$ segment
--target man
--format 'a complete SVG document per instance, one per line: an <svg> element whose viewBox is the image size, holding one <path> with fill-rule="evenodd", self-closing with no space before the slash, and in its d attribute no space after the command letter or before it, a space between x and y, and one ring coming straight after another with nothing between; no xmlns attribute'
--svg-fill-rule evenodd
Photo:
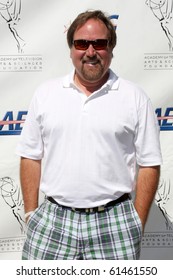
<svg viewBox="0 0 173 280"><path fill-rule="evenodd" d="M129 82L117 77L109 67L113 56L112 51L116 44L116 35L114 27L108 18L100 11L88 11L79 15L70 26L67 35L67 39L70 50L70 54L75 70L69 75L64 78L47 82L38 89L32 100L17 152L21 157L21 182L28 228L26 241L23 250L23 259L120 259L139 259L140 247L142 235L150 207L157 188L159 177L159 167L161 160L157 121L149 99L141 89ZM38 200L39 188L46 196L45 201L38 208ZM129 194L136 188L136 195L134 205ZM41 173L42 159L44 158L44 169ZM136 164L139 169L136 183Z"/></svg>

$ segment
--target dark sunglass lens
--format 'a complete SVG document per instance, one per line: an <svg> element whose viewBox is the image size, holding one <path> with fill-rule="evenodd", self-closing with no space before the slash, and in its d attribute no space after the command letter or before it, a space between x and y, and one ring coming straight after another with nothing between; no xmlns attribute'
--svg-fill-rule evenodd
<svg viewBox="0 0 173 280"><path fill-rule="evenodd" d="M74 43L75 48L79 50L86 50L88 48L88 44L87 41L83 40L75 40Z"/></svg>
<svg viewBox="0 0 173 280"><path fill-rule="evenodd" d="M106 48L108 44L108 40L106 39L99 39L95 41L93 45L93 47L97 50L101 50Z"/></svg>

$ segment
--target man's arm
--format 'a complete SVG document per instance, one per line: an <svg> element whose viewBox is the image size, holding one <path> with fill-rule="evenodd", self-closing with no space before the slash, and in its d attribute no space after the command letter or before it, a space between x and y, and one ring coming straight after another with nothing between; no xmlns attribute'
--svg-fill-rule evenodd
<svg viewBox="0 0 173 280"><path fill-rule="evenodd" d="M34 160L21 157L20 174L20 176L22 192L23 196L25 213L27 213L34 210L38 207L39 187L41 174L41 160Z"/></svg>
<svg viewBox="0 0 173 280"><path fill-rule="evenodd" d="M160 166L155 166L151 167L139 167L138 178L137 176L136 194L135 198L134 205L143 225L143 231L145 226L149 212L150 208L156 192L158 185L160 174Z"/></svg>

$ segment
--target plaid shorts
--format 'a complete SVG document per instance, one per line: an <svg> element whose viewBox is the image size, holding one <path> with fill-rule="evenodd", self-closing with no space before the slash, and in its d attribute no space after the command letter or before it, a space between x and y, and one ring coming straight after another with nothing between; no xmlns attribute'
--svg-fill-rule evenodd
<svg viewBox="0 0 173 280"><path fill-rule="evenodd" d="M141 222L131 199L130 198L125 201L106 208L103 212L86 213L84 212L74 211L69 208L62 207L51 202L46 199L35 211L31 216L28 222L27 229L27 234L23 249L22 258L24 260L77 260L81 259L86 260L96 259L107 260L134 260L139 259L140 253L140 248L142 236L142 227Z"/></svg>

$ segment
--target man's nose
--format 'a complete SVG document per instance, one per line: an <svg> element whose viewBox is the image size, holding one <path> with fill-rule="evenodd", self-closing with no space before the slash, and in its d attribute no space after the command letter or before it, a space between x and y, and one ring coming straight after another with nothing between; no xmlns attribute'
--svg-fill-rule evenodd
<svg viewBox="0 0 173 280"><path fill-rule="evenodd" d="M96 52L96 51L92 45L91 43L86 51L86 55L91 57L94 56L95 56Z"/></svg>

